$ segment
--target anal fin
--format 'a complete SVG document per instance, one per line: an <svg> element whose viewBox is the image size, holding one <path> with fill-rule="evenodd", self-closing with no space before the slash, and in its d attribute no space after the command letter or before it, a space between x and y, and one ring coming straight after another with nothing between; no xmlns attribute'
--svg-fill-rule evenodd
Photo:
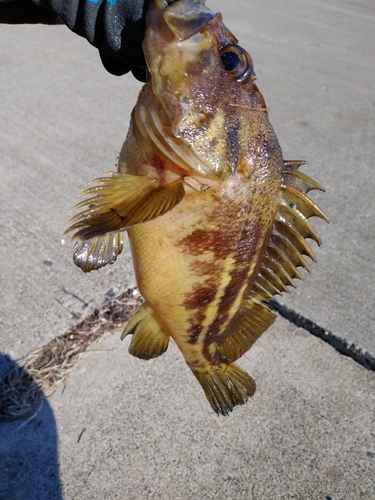
<svg viewBox="0 0 375 500"><path fill-rule="evenodd" d="M229 415L233 410L235 406L245 404L249 398L255 393L256 387L255 383L248 373L235 364L223 364L216 366L212 366L205 370L191 369L201 385L212 408L216 413L225 416Z"/></svg>
<svg viewBox="0 0 375 500"><path fill-rule="evenodd" d="M128 335L132 334L133 336L129 349L129 353L136 357L146 360L155 358L161 355L167 350L169 343L169 336L162 327L147 303L143 303L131 318L124 330L120 340L122 340Z"/></svg>

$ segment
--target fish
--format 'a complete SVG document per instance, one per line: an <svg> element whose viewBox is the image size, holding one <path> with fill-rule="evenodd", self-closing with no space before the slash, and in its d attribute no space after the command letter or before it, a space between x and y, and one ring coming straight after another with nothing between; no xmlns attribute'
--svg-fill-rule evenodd
<svg viewBox="0 0 375 500"><path fill-rule="evenodd" d="M221 14L212 12L203 0L151 0L148 7L143 48L149 74L132 112L129 129L118 159L118 172L109 172L96 180L82 193L86 198L73 208L80 211L70 219L67 232L74 231L73 261L84 271L89 272L114 262L123 249L124 231L128 233L137 283L144 302L126 325L122 337L131 336L129 352L140 359L156 358L166 352L171 337L203 390L213 410L220 415L229 415L237 405L243 405L256 392L255 380L236 363L275 321L276 315L270 307L270 299L296 286L294 279L304 279L298 268L310 269L305 257L316 260L306 238L322 244L308 220L312 215L329 222L326 215L306 194L311 190L325 190L318 183L298 169L307 162L300 160L284 160L278 140L269 120L268 109L257 85L252 58L225 25Z"/></svg>

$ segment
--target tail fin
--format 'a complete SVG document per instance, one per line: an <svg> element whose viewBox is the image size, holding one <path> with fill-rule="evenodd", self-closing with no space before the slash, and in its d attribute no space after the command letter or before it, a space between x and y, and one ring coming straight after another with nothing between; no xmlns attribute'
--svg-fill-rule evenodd
<svg viewBox="0 0 375 500"><path fill-rule="evenodd" d="M247 372L243 370L237 365L233 363L231 364L223 364L211 367L206 371L192 370L202 387L209 402L216 413L226 416L232 412L235 406L245 404L249 398L255 393L256 386L254 381Z"/></svg>

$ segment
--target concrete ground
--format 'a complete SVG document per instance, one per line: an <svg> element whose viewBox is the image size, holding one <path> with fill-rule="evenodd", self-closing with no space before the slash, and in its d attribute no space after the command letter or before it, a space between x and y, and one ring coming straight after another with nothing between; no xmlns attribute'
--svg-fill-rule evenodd
<svg viewBox="0 0 375 500"><path fill-rule="evenodd" d="M211 9L223 12L226 23L253 57L259 86L270 109L270 117L287 159L306 158L310 162L303 170L326 187L328 193L312 195L332 220L329 226L318 220L314 224L324 243L315 253L319 263L291 295L278 302L328 332L356 361L281 316L239 362L257 381L257 392L252 400L225 419L214 415L174 344L161 358L145 363L127 354L127 341L120 342L121 329L107 335L84 357L51 397L43 397L30 417L0 422L0 500L221 499L375 500L375 375L369 368L375 359L374 262L375 230L375 177L371 170L375 155L375 12L372 0L313 2L302 0L237 0L233 3L207 0ZM103 302L106 294L113 286L122 291L135 284L128 247L117 263L94 274L85 275L72 264L69 244L61 245L62 234L78 194L90 180L114 168L140 86L131 76L117 78L105 73L95 49L64 27L26 26L1 26L0 106L1 242L0 249L0 377L29 353L58 336Z"/></svg>

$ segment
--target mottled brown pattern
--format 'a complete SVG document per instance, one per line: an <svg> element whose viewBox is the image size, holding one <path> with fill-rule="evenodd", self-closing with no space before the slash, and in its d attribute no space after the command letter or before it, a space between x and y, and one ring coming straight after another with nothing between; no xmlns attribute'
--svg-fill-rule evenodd
<svg viewBox="0 0 375 500"><path fill-rule="evenodd" d="M235 301L255 280L262 259L263 249L266 244L265 235L269 233L272 219L269 215L265 217L258 200L256 211L249 191L249 197L244 208L242 199L239 206L234 200L222 207L218 206L211 214L207 222L216 221L216 229L207 230L199 227L180 240L178 244L187 255L197 257L212 254L214 260L202 261L194 260L194 270L210 276L211 279L192 291L183 304L186 309L196 311L189 321L189 342L195 344L204 334L203 343L203 355L212 364L217 358L216 353L212 353L211 343L230 334L230 325L237 311L231 310ZM217 315L210 325L202 329L201 324L206 317L205 312L208 306L215 298L217 302ZM221 280L226 279L223 273L224 262L230 255L232 260L230 267L226 272L229 282L222 291L221 296L217 296L218 288ZM264 202L267 206L267 186L260 185L259 192L265 191ZM269 142L262 140L259 146L263 148L264 155ZM255 266L250 277L250 268L255 262ZM237 217L241 208L241 218ZM266 213L270 209L266 206Z"/></svg>
<svg viewBox="0 0 375 500"><path fill-rule="evenodd" d="M209 304L214 300L217 289L217 283L212 277L204 281L201 286L194 291L194 293L190 294L182 304L185 309L189 311L195 311L190 320L190 325L187 329L187 333L189 334L189 343L193 344L197 342L202 330L202 323L205 318L205 312Z"/></svg>
<svg viewBox="0 0 375 500"><path fill-rule="evenodd" d="M217 282L212 278L211 280L207 280L203 283L201 287L199 288L183 302L183 306L188 310L192 310L201 309L202 307L206 308L208 304L214 300L217 288Z"/></svg>
<svg viewBox="0 0 375 500"><path fill-rule="evenodd" d="M205 317L204 313L199 313L193 317L195 322L192 325L192 326L187 329L187 333L189 334L189 338L188 343L194 345L198 340L201 333L202 329L203 328L201 324Z"/></svg>
<svg viewBox="0 0 375 500"><path fill-rule="evenodd" d="M234 114L228 116L227 123L225 127L226 139L226 145L227 161L231 168L232 174L235 174L237 167L239 158L240 144L239 140L240 124L239 118Z"/></svg>
<svg viewBox="0 0 375 500"><path fill-rule="evenodd" d="M189 76L189 80L186 83L192 86L194 81L201 80L202 70L212 67L212 50L208 49L200 52L200 61L195 61L187 65L187 72Z"/></svg>
<svg viewBox="0 0 375 500"><path fill-rule="evenodd" d="M220 273L221 269L221 267L220 262L216 261L217 260L202 261L196 260L191 264L191 268L192 272L198 276L204 276L208 275L212 276L216 276Z"/></svg>
<svg viewBox="0 0 375 500"><path fill-rule="evenodd" d="M191 234L185 237L179 241L179 246L186 247L187 252L194 256L199 256L207 252L213 252L215 259L224 259L231 251L230 246L228 243L228 236L223 230L208 230L199 228L194 230Z"/></svg>
<svg viewBox="0 0 375 500"><path fill-rule="evenodd" d="M234 302L240 293L244 293L245 289L244 284L249 281L249 268L250 264L256 256L255 246L242 243L239 247L239 252L235 254L232 268L229 275L230 280L223 293L218 306L218 315L207 329L207 333L204 342L204 348L203 352L206 358L211 361L210 346L213 341L217 341L219 335L223 333L223 327L228 321L232 320L237 311L230 311Z"/></svg>

